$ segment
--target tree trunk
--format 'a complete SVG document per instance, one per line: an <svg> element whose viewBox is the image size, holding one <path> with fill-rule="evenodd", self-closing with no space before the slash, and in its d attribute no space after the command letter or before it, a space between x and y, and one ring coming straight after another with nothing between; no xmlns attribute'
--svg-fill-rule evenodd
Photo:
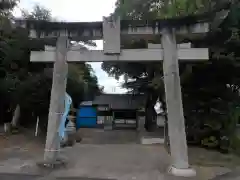
<svg viewBox="0 0 240 180"><path fill-rule="evenodd" d="M156 113L154 107L155 104L158 97L155 95L153 91L151 92L149 92L147 96L148 96L145 109L146 113L145 118L145 129L148 131L152 131L154 126L154 121L156 118Z"/></svg>
<svg viewBox="0 0 240 180"><path fill-rule="evenodd" d="M159 99L162 104L162 106L161 107L164 113L164 120L165 118L164 127L164 146L167 152L170 154L170 142L168 132L168 123L167 108L165 98L164 91L162 90L161 92L160 90Z"/></svg>
<svg viewBox="0 0 240 180"><path fill-rule="evenodd" d="M4 116L4 132L6 133L10 133L11 131L11 124L12 114L13 114L11 109L10 106L5 106L9 108L6 108L6 112Z"/></svg>

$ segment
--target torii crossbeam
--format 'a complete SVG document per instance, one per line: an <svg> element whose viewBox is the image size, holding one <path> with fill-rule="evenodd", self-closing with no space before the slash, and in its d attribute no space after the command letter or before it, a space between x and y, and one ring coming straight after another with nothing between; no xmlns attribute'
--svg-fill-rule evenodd
<svg viewBox="0 0 240 180"><path fill-rule="evenodd" d="M204 48L192 48L191 45L186 46L182 45L177 45L177 41L181 41L186 37L199 37L208 32L208 23L202 22L197 22L196 20L187 18L189 25L185 25L186 19L155 20L153 21L120 21L120 19L114 20L108 18L104 18L103 22L83 23L63 23L39 21L26 21L18 20L17 24L21 26L29 28L31 38L35 38L58 39L56 48L47 48L43 51L31 53L31 62L54 62L53 84L52 87L50 108L49 113L48 130L45 155L44 157L46 161L52 160L56 160L56 153L54 152L58 147L59 143L56 136L56 131L62 110L63 112L64 96L66 87L67 67L67 62L72 62L89 61L93 62L114 61L130 61L134 62L141 61L163 61L164 79L166 98L168 113L168 127L170 142L170 148L172 160L172 165L169 172L179 176L193 176L197 173L189 167L185 128L181 93L178 60L185 61L203 61L208 60L208 49ZM104 51L92 51L69 48L69 39L74 40L94 40L103 39L104 43ZM149 44L147 49L121 49L122 42L128 40L128 41L141 38L149 41L159 39L160 44Z"/></svg>

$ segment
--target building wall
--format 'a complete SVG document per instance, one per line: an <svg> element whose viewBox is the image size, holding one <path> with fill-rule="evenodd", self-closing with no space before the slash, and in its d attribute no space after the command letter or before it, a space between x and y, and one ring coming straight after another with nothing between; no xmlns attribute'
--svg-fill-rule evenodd
<svg viewBox="0 0 240 180"><path fill-rule="evenodd" d="M127 110L121 109L123 110L116 109L118 110L113 110L113 128L117 129L120 128L127 128L136 129L137 127L137 114L136 110Z"/></svg>
<svg viewBox="0 0 240 180"><path fill-rule="evenodd" d="M111 124L113 119L113 117L111 116L98 116L97 119L97 124L102 125L107 124Z"/></svg>
<svg viewBox="0 0 240 180"><path fill-rule="evenodd" d="M144 127L145 123L145 116L141 115L139 115L138 118L138 130L141 131L145 131L145 125Z"/></svg>
<svg viewBox="0 0 240 180"><path fill-rule="evenodd" d="M103 127L105 128L103 129L112 129L112 125L113 119L112 112L109 107L108 105L98 105L97 108L97 112L98 110L97 115L98 113L97 117L97 121L98 125L102 126Z"/></svg>
<svg viewBox="0 0 240 180"><path fill-rule="evenodd" d="M103 125L104 127L108 127L109 130L110 126L113 126L113 128L130 128L134 129L138 128L140 120L141 119L142 119L141 123L142 122L140 126L144 127L145 118L144 114L145 116L144 110L143 112L139 112L135 109L113 109L108 105L97 105L97 109L98 113L97 122L99 125Z"/></svg>

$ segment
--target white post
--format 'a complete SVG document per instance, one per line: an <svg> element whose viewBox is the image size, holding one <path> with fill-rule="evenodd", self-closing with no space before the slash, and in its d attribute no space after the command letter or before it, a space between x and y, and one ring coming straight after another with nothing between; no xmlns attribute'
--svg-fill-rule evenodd
<svg viewBox="0 0 240 180"><path fill-rule="evenodd" d="M15 109L11 124L12 124L12 127L17 127L20 116L20 107L19 103L16 107L16 109Z"/></svg>
<svg viewBox="0 0 240 180"><path fill-rule="evenodd" d="M35 136L37 137L38 136L38 132L39 122L39 117L37 117L36 125L35 132Z"/></svg>
<svg viewBox="0 0 240 180"><path fill-rule="evenodd" d="M170 141L170 150L173 164L169 170L169 172L177 176L195 176L196 172L189 168L188 157L188 152L186 138L185 126L185 122L183 112L183 107L182 103L181 90L179 73L179 69L177 51L177 47L174 30L168 29L163 29L162 34L161 40L163 47L164 51L163 53L164 59L163 63L164 77L165 90L167 106L168 118L168 129Z"/></svg>
<svg viewBox="0 0 240 180"><path fill-rule="evenodd" d="M54 64L53 74L53 78L51 94L51 98L49 111L48 124L47 136L44 156L44 160L46 163L53 164L58 160L59 156L60 146L59 127L61 120L61 118L64 112L64 104L65 98L66 84L68 68L66 57L67 57L68 45L69 44L68 39L66 36L60 36L57 41L56 54L56 60Z"/></svg>

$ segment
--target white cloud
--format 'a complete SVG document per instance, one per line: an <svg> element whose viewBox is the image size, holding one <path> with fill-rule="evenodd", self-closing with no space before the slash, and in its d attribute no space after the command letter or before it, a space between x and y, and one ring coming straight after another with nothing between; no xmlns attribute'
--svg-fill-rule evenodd
<svg viewBox="0 0 240 180"><path fill-rule="evenodd" d="M126 93L126 89L122 89L121 86L121 82L123 82L123 78L121 76L120 81L118 81L114 78L113 77L109 77L101 68L101 63L90 63L97 75L99 80L99 84L102 86L104 86L104 91L110 93Z"/></svg>
<svg viewBox="0 0 240 180"><path fill-rule="evenodd" d="M63 0L21 0L19 7L22 8L30 9L36 4L40 4L51 10L53 15L63 20L72 21L100 21L102 20L102 16L107 16L114 11L115 4L116 0L103 0L105 1L97 0L67 0L69 1Z"/></svg>
<svg viewBox="0 0 240 180"><path fill-rule="evenodd" d="M69 21L80 21L78 22L85 21L101 21L103 16L107 16L114 11L115 4L116 0L102 0L104 1L98 0L67 0L69 1L63 0L21 0L19 6L15 9L14 14L16 16L21 16L21 9L25 9L31 11L35 4L39 4L51 10L53 16L60 20ZM90 63L92 66L98 78L99 84L105 87L103 91L110 93L123 93L127 91L120 88L121 83L116 80L112 77L108 77L107 73L104 72L101 68L101 63ZM102 41L97 41L97 49L102 49Z"/></svg>

